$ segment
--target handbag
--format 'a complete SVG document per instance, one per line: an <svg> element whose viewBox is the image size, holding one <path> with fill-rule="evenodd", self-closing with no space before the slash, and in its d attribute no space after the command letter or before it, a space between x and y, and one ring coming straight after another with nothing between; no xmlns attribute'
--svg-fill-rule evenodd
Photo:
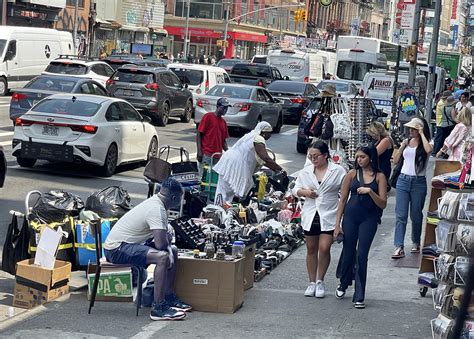
<svg viewBox="0 0 474 339"><path fill-rule="evenodd" d="M171 165L168 161L169 152L169 146L165 146L160 149L158 157L151 157L145 168L144 172L144 176L150 181L156 183L161 183L169 177L171 173ZM161 158L162 154L167 150L168 150L167 156L165 160Z"/></svg>
<svg viewBox="0 0 474 339"><path fill-rule="evenodd" d="M331 122L331 118L329 115L325 115L324 118L324 122L322 128L321 135L321 139L326 140L332 139L334 135L334 125L332 121Z"/></svg>
<svg viewBox="0 0 474 339"><path fill-rule="evenodd" d="M18 220L16 215L13 215L11 223L9 224L2 254L2 270L15 276L16 270L16 263L23 260L31 258L28 251L29 243L29 228L27 219L24 217L21 228L18 227Z"/></svg>
<svg viewBox="0 0 474 339"><path fill-rule="evenodd" d="M182 146L180 149L180 162L175 163L171 164L171 176L183 185L190 186L199 184L200 180L200 176L197 161L189 161L189 154Z"/></svg>
<svg viewBox="0 0 474 339"><path fill-rule="evenodd" d="M389 184L391 187L396 189L396 185L403 166L404 161L403 154L402 154L398 162L394 168L392 172L391 176L389 180Z"/></svg>
<svg viewBox="0 0 474 339"><path fill-rule="evenodd" d="M350 139L350 138L352 134L352 130L351 123L348 116L346 114L342 113L336 113L332 115L331 116L331 120L333 124L334 127L333 132L333 138L336 139L346 139L344 140Z"/></svg>

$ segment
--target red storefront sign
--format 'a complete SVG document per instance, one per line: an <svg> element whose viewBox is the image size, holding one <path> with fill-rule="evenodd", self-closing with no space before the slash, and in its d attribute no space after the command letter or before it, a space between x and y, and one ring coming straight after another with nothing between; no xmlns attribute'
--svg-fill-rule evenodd
<svg viewBox="0 0 474 339"><path fill-rule="evenodd" d="M457 14L458 0L453 0L452 3L452 12L451 19L453 19L453 20L457 19Z"/></svg>
<svg viewBox="0 0 474 339"><path fill-rule="evenodd" d="M213 38L222 39L223 37L223 33L224 32L207 29L189 28L189 33L191 37L202 37ZM165 26L164 28L166 29L169 35L183 36L184 38L185 32L185 28L181 27Z"/></svg>
<svg viewBox="0 0 474 339"><path fill-rule="evenodd" d="M235 32L231 32L229 33L232 39L236 40L247 41L265 43L267 42L267 37L264 35L260 35L248 33Z"/></svg>

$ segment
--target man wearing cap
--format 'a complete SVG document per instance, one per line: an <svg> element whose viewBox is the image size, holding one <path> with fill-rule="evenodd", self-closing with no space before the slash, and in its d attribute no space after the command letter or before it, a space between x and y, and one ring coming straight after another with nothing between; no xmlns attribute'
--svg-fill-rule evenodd
<svg viewBox="0 0 474 339"><path fill-rule="evenodd" d="M192 308L177 298L173 291L174 280L176 276L177 248L171 245L172 236L168 230L167 210L180 208L182 196L184 192L182 185L174 179L168 178L162 183L159 193L142 202L124 215L115 225L110 232L104 245L105 258L113 264L127 264L139 267L155 264L154 277L154 301L150 314L151 320L178 320L185 317L185 312ZM154 239L154 244L147 241L150 237Z"/></svg>
<svg viewBox="0 0 474 339"><path fill-rule="evenodd" d="M450 91L444 91L436 107L436 124L437 126L432 156L436 156L437 152L443 147L444 141L449 135L453 129L456 123L455 120L455 110L454 108L455 100Z"/></svg>
<svg viewBox="0 0 474 339"><path fill-rule="evenodd" d="M223 97L223 98L218 99L215 112L207 112L202 118L198 128L196 137L197 147L197 159L201 165L201 170L203 165L205 164L209 165L212 159L213 154L227 151L228 147L226 141L229 136L228 129L226 122L223 118L231 104L227 98ZM214 157L219 160L220 155Z"/></svg>

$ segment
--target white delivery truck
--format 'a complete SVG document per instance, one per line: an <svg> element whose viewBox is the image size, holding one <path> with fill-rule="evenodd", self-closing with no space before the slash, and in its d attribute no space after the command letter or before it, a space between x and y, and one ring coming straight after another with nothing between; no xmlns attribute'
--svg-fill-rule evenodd
<svg viewBox="0 0 474 339"><path fill-rule="evenodd" d="M359 89L362 85L362 83L366 74L373 69L387 69L387 60L385 54L376 52L366 51L359 49L338 49L337 54L335 78L348 81L354 83Z"/></svg>
<svg viewBox="0 0 474 339"><path fill-rule="evenodd" d="M383 70L376 70L369 72L365 75L362 86L363 96L372 100L377 108L382 110L391 118L393 92L395 77L395 72ZM422 75L417 75L415 79L415 85L420 106L425 106L426 92L426 78ZM408 85L408 72L400 70L398 78L398 87L401 88Z"/></svg>
<svg viewBox="0 0 474 339"><path fill-rule="evenodd" d="M269 50L267 57L267 64L277 68L283 77L288 77L289 80L315 83L319 83L323 79L325 74L327 71L327 58L323 55L319 54L316 52L309 52L300 50L286 49L278 49L274 50Z"/></svg>
<svg viewBox="0 0 474 339"><path fill-rule="evenodd" d="M0 69L0 95L6 95L9 89L21 88L29 81L36 76L40 75L50 62L62 54L75 54L75 50L71 33L51 29L30 27L0 26L0 54L1 58Z"/></svg>
<svg viewBox="0 0 474 339"><path fill-rule="evenodd" d="M318 50L317 53L318 54L323 56L326 57L327 61L327 66L325 70L326 72L332 75L335 75L336 71L336 66L337 54L334 52L323 50Z"/></svg>

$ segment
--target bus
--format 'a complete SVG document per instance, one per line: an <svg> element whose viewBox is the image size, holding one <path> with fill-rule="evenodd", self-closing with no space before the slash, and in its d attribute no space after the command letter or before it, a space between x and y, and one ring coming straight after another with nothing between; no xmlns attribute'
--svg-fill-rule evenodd
<svg viewBox="0 0 474 339"><path fill-rule="evenodd" d="M395 64L397 61L398 45L394 43L374 38L367 37L353 36L339 36L337 43L337 50L343 49L362 50L372 52L385 54L388 64ZM405 49L402 45L401 55L402 59L404 54Z"/></svg>

